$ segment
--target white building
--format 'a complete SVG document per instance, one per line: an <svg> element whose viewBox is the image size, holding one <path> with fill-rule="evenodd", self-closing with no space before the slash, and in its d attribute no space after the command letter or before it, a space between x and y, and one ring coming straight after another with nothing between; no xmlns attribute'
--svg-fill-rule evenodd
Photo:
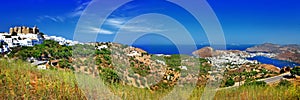
<svg viewBox="0 0 300 100"><path fill-rule="evenodd" d="M136 56L141 56L141 54L137 51L133 50L135 51L132 51L128 54L126 55L131 57Z"/></svg>
<svg viewBox="0 0 300 100"><path fill-rule="evenodd" d="M76 44L81 44L77 41L74 41L66 39L62 37L53 36L43 35L44 39L47 40L52 40L58 42L60 45L73 46Z"/></svg>
<svg viewBox="0 0 300 100"><path fill-rule="evenodd" d="M10 30L10 33L0 33L0 40L4 40L4 42L6 42L8 46L9 47L26 46L33 46L38 44L42 44L44 40L44 39L40 33L39 32L37 27L34 27L32 31L31 28L27 27L28 28L24 27L23 28L24 30L27 29L27 31L21 31L21 29L18 29L17 34L12 27ZM17 27L15 27L15 30L17 30ZM20 26L19 28L21 28Z"/></svg>
<svg viewBox="0 0 300 100"><path fill-rule="evenodd" d="M31 39L25 39L23 40L19 40L19 44L22 46L33 46L33 43Z"/></svg>
<svg viewBox="0 0 300 100"><path fill-rule="evenodd" d="M3 53L11 51L10 50L8 46L4 41L5 40L0 40L0 53Z"/></svg>
<svg viewBox="0 0 300 100"><path fill-rule="evenodd" d="M163 61L159 60L155 60L156 62L161 64L165 65L167 64Z"/></svg>
<svg viewBox="0 0 300 100"><path fill-rule="evenodd" d="M102 45L97 47L98 50L107 49L109 47L106 45Z"/></svg>
<svg viewBox="0 0 300 100"><path fill-rule="evenodd" d="M184 70L188 70L186 66L179 66L180 69Z"/></svg>
<svg viewBox="0 0 300 100"><path fill-rule="evenodd" d="M46 65L38 65L37 68L38 69L42 70L46 70L47 69Z"/></svg>

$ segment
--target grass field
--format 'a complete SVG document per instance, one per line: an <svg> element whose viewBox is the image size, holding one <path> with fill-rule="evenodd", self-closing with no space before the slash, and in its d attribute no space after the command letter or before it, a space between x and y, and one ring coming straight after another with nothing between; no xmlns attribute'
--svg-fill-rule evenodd
<svg viewBox="0 0 300 100"><path fill-rule="evenodd" d="M13 100L20 99L27 99L31 100L40 99L57 99L62 100L69 99L73 100L78 99L87 99L87 96L83 95L86 93L77 85L76 77L73 72L68 71L52 70L39 70L29 64L22 61L16 60L10 60L0 59L0 100L13 99ZM220 100L246 100L250 99L261 100L300 100L300 86L278 86L274 85L272 86L242 86L242 87L223 90L218 91L213 99ZM155 99L161 99L165 96L169 94L172 89L163 89L155 91L128 86L124 86L119 84L111 84L106 86L112 94L122 99L133 100L137 100L144 99L142 100ZM177 98L178 99L186 98L184 99L198 100L201 98L204 88L205 87L196 87L192 93L181 93L182 98ZM105 97L111 97L110 95L102 94L97 92L93 92L92 91L93 95L97 95L102 98Z"/></svg>
<svg viewBox="0 0 300 100"><path fill-rule="evenodd" d="M0 99L2 100L11 99L9 100L30 99L83 99L85 98L81 91L80 90L75 84L76 83L74 75L70 72L61 71L47 70L39 70L33 67L29 64L18 60L19 61L10 60L12 61L1 59L0 62Z"/></svg>

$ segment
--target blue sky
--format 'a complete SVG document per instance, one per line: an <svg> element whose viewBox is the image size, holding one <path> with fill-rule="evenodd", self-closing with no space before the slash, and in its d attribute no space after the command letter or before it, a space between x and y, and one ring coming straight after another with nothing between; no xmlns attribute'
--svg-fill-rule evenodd
<svg viewBox="0 0 300 100"><path fill-rule="evenodd" d="M222 26L225 36L226 42L232 44L258 44L267 42L281 44L300 44L300 9L300 0L207 0L217 16ZM37 25L41 31L49 35L63 36L69 39L72 39L77 22L84 9L90 2L90 0L12 0L2 0L0 8L1 15L0 18L0 32L8 32L9 27L24 25L27 26L32 26ZM115 12L111 15L111 20L106 23L113 22L119 24L123 24L127 21L120 23L117 19L122 19L122 17L126 18L141 14L148 10L155 12L160 12L164 14L168 14L179 18L176 18L186 22L180 22L187 25L184 26L191 28L195 33L191 33L197 44L206 43L208 42L203 30L196 25L188 14L184 14L184 10L178 10L171 5L161 4L161 6L157 7L142 1L142 2L131 3L140 7L132 8L128 7ZM92 31L103 33L98 35L100 41L111 41L115 34L116 29L108 24L106 26L102 26L107 30L101 30L98 28L91 28ZM144 40L149 42L153 38L158 36L151 36L144 37ZM135 30L142 29L146 32L148 28L142 27L135 27ZM164 9L170 9L175 11L164 11ZM161 40L160 43L168 41L165 40Z"/></svg>

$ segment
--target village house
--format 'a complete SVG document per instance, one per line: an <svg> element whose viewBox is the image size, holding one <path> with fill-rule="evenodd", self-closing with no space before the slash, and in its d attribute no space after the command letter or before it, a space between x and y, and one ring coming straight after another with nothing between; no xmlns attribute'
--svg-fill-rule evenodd
<svg viewBox="0 0 300 100"><path fill-rule="evenodd" d="M52 40L58 42L60 45L73 46L76 44L81 44L77 41L68 40L62 37L57 36L53 36L43 35L44 39L47 40Z"/></svg>
<svg viewBox="0 0 300 100"><path fill-rule="evenodd" d="M2 54L10 51L9 47L8 47L7 43L4 42L4 40L0 40L0 53Z"/></svg>

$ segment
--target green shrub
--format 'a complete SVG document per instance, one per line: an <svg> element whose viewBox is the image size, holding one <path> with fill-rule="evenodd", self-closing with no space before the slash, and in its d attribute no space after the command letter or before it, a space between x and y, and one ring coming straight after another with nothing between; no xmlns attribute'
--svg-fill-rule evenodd
<svg viewBox="0 0 300 100"><path fill-rule="evenodd" d="M96 65L98 65L102 63L102 62L101 58L98 56L97 56L95 60L96 62L95 61Z"/></svg>
<svg viewBox="0 0 300 100"><path fill-rule="evenodd" d="M99 73L101 78L106 82L109 83L116 83L120 82L120 79L117 73L117 71L116 73L113 69L107 68L100 68L101 72L102 73Z"/></svg>
<svg viewBox="0 0 300 100"><path fill-rule="evenodd" d="M230 78L226 80L225 85L226 87L231 86L232 86L236 83L235 82L232 78Z"/></svg>
<svg viewBox="0 0 300 100"><path fill-rule="evenodd" d="M164 58L166 62L167 65L169 65L169 67L176 68L179 66L181 66L181 60L180 55L171 55L171 57L166 57Z"/></svg>
<svg viewBox="0 0 300 100"><path fill-rule="evenodd" d="M285 80L281 80L278 84L277 86L279 87L280 86L288 87L293 85L292 84L290 81Z"/></svg>
<svg viewBox="0 0 300 100"><path fill-rule="evenodd" d="M300 67L298 66L299 67L294 67L291 71L290 69L290 73L294 76L296 75L300 76Z"/></svg>
<svg viewBox="0 0 300 100"><path fill-rule="evenodd" d="M150 67L149 66L141 65L137 68L136 67L132 67L133 72L138 74L142 76L147 76L150 72L149 73Z"/></svg>
<svg viewBox="0 0 300 100"><path fill-rule="evenodd" d="M69 60L63 59L59 61L59 66L62 68L70 68L71 64L67 61Z"/></svg>
<svg viewBox="0 0 300 100"><path fill-rule="evenodd" d="M111 57L108 55L104 55L104 59L107 61L111 60Z"/></svg>
<svg viewBox="0 0 300 100"><path fill-rule="evenodd" d="M96 49L95 54L100 55L105 55L103 54L107 55L110 55L111 53L112 52L108 49L100 49L102 50L97 50Z"/></svg>

